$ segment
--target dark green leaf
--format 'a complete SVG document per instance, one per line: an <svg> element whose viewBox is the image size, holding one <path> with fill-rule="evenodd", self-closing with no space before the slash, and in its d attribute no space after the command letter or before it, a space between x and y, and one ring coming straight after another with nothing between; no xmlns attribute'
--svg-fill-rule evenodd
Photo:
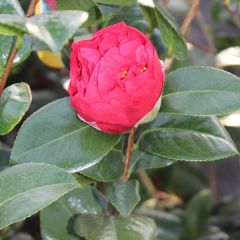
<svg viewBox="0 0 240 240"><path fill-rule="evenodd" d="M163 168L169 166L175 162L177 162L176 161L161 157L161 156L149 153L150 152L143 151L139 149L135 151L134 151L132 155L131 168L130 166L131 171L135 172L136 171L146 169L159 168Z"/></svg>
<svg viewBox="0 0 240 240"><path fill-rule="evenodd" d="M75 222L74 228L77 235L82 236L90 240L101 240L105 239L105 240L109 239L130 240L156 240L156 227L155 223L151 219L144 217L137 217L131 216L126 218L121 216L113 217L114 216L109 217L99 216L84 215L78 217Z"/></svg>
<svg viewBox="0 0 240 240"><path fill-rule="evenodd" d="M81 189L76 189L70 192L51 205L44 209L40 212L41 228L41 232L43 240L53 239L62 240L72 240L79 239L74 233L72 227L73 221L77 215L84 214L90 214L94 215L97 214L101 214L103 210L98 200L99 198L103 198L101 194L95 189L91 187L85 187Z"/></svg>
<svg viewBox="0 0 240 240"><path fill-rule="evenodd" d="M93 0L98 3L109 4L118 5L125 6L129 6L134 4L138 1L136 0Z"/></svg>
<svg viewBox="0 0 240 240"><path fill-rule="evenodd" d="M151 129L143 133L139 145L141 149L168 159L190 161L211 161L229 157L239 154L238 152L229 136L216 117L204 117L190 116L167 114L158 114L157 119L150 126Z"/></svg>
<svg viewBox="0 0 240 240"><path fill-rule="evenodd" d="M208 190L203 190L200 192L191 199L187 206L185 214L185 223L186 229L189 235L194 239L199 236L206 231L208 222L208 218L209 212L212 206L212 196L210 191Z"/></svg>
<svg viewBox="0 0 240 240"><path fill-rule="evenodd" d="M29 87L26 83L17 83L10 86L5 89L4 90L0 98L0 135L4 135L8 133L20 122L22 118L25 114L29 107L32 99L31 95L31 91Z"/></svg>
<svg viewBox="0 0 240 240"><path fill-rule="evenodd" d="M7 168L8 167L9 167L10 154L10 152L11 154L10 149L3 147L0 144L0 171L1 171Z"/></svg>
<svg viewBox="0 0 240 240"><path fill-rule="evenodd" d="M92 0L81 0L75 1L77 0L56 0L57 4L57 9L60 10L80 10L87 11L93 7L95 6L95 2Z"/></svg>
<svg viewBox="0 0 240 240"><path fill-rule="evenodd" d="M0 200L0 229L15 222L25 219L50 204L69 191L79 186L76 180L62 169L58 168L58 167L46 164L28 163L12 167L5 170L0 173L0 187L1 191Z"/></svg>
<svg viewBox="0 0 240 240"><path fill-rule="evenodd" d="M154 0L155 6L156 6L155 13L156 18L159 29L160 30L163 42L168 51L167 55L170 56L175 55L178 60L182 60L186 57L187 53L187 47L184 39L177 27L176 23L169 16L161 6L159 0Z"/></svg>
<svg viewBox="0 0 240 240"><path fill-rule="evenodd" d="M48 104L28 118L26 122L22 126L15 141L11 155L12 163L17 164L27 162L42 162L56 165L65 169L71 172L77 172L91 167L97 163L116 145L119 140L119 135L110 135L99 131L82 122L77 118L76 113L71 109L68 97Z"/></svg>
<svg viewBox="0 0 240 240"><path fill-rule="evenodd" d="M100 162L93 166L85 170L79 172L83 175L98 181L106 182L110 182L113 181L117 179L122 175L123 171L123 166L122 155L120 151L116 150L113 150L108 153L108 155L103 158Z"/></svg>
<svg viewBox="0 0 240 240"><path fill-rule="evenodd" d="M139 182L133 179L126 182L120 180L107 185L106 194L107 198L119 212L122 216L126 216L130 214L140 200L139 187Z"/></svg>
<svg viewBox="0 0 240 240"><path fill-rule="evenodd" d="M168 74L162 99L162 104L161 111L169 113L177 113L195 115L222 115L233 112L240 109L240 78L225 71L208 67L186 67L174 71Z"/></svg>

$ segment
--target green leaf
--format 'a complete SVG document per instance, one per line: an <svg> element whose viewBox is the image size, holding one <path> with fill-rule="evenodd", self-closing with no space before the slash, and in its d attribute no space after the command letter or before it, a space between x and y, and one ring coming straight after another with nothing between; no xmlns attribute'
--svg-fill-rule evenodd
<svg viewBox="0 0 240 240"><path fill-rule="evenodd" d="M62 239L72 240L79 239L75 234L72 228L73 219L78 215L83 214L93 214L91 215L101 214L103 210L98 200L103 198L100 192L95 189L91 187L85 187L81 189L75 189L70 192L51 205L44 209L40 213L41 229L41 233L43 240L52 239L56 239L61 240Z"/></svg>
<svg viewBox="0 0 240 240"><path fill-rule="evenodd" d="M0 135L4 135L10 132L21 120L27 111L30 105L32 99L30 87L25 83L17 83L10 86L5 89L4 90L0 98Z"/></svg>
<svg viewBox="0 0 240 240"><path fill-rule="evenodd" d="M136 1L138 0L94 0L95 2L105 4L121 5L122 6L130 6L138 2Z"/></svg>
<svg viewBox="0 0 240 240"><path fill-rule="evenodd" d="M157 22L159 28L161 33L163 43L164 43L165 47L167 47L168 51L167 55L170 57L170 56L175 55L176 59L181 60L182 60L186 57L187 53L187 47L184 39L175 22L169 15L161 6L159 1L158 0L154 0L155 6L156 6L155 11L155 15Z"/></svg>
<svg viewBox="0 0 240 240"><path fill-rule="evenodd" d="M194 239L199 236L207 230L208 218L209 212L212 206L212 196L210 191L205 189L200 192L191 199L187 206L185 214L185 223L186 229L189 235Z"/></svg>
<svg viewBox="0 0 240 240"><path fill-rule="evenodd" d="M57 11L45 13L40 15L29 18L25 18L21 16L6 14L1 15L0 24L0 34L7 35L18 35L29 34L39 39L45 43L54 51L60 51L63 47L65 43L69 40L78 29L87 19L88 13L81 11L69 11ZM67 25L64 23L68 22ZM74 19L74 21L71 20Z"/></svg>
<svg viewBox="0 0 240 240"><path fill-rule="evenodd" d="M14 43L15 43L14 38L9 36L4 36L0 35L0 76L1 76L7 62L8 57L12 48ZM24 16L24 13L22 9L17 0L2 0L0 3L0 14L13 14L17 15ZM14 62L13 66L15 66L20 63L24 61L30 54L31 50L31 41L29 37L25 37L27 38L24 38L24 44L23 46L18 53L15 59L14 58Z"/></svg>
<svg viewBox="0 0 240 240"><path fill-rule="evenodd" d="M60 197L75 187L79 186L76 180L70 175L63 170L55 166L44 164L28 163L12 167L5 170L0 173L0 187L1 191L0 200L0 229L18 221L25 219L55 201Z"/></svg>
<svg viewBox="0 0 240 240"><path fill-rule="evenodd" d="M11 14L15 14L24 16L24 13L22 9L17 0L1 0L0 5L0 14L8 13Z"/></svg>
<svg viewBox="0 0 240 240"><path fill-rule="evenodd" d="M168 74L162 99L161 112L195 115L222 115L233 112L240 109L240 78L225 71L208 67L186 67L174 71Z"/></svg>
<svg viewBox="0 0 240 240"><path fill-rule="evenodd" d="M57 9L60 10L80 10L87 11L93 7L95 6L95 2L92 0L82 0L78 1L74 0L56 0L57 4Z"/></svg>
<svg viewBox="0 0 240 240"><path fill-rule="evenodd" d="M118 216L114 217L113 216L109 217L100 216L82 215L77 218L75 222L74 228L77 235L82 236L90 240L116 239L121 240L156 240L156 226L152 219L144 217L139 217L135 216L125 217Z"/></svg>
<svg viewBox="0 0 240 240"><path fill-rule="evenodd" d="M108 153L108 155L103 158L100 162L85 170L79 172L83 175L98 181L106 182L110 182L115 180L122 176L123 170L123 166L122 155L120 151L116 150L113 150Z"/></svg>
<svg viewBox="0 0 240 240"><path fill-rule="evenodd" d="M150 130L145 131L140 139L139 145L140 149L162 157L174 160L193 161L212 161L233 156L239 154L231 139L224 128L221 125L216 117L206 117L190 116L167 114L158 114L157 120L150 124Z"/></svg>
<svg viewBox="0 0 240 240"><path fill-rule="evenodd" d="M10 149L3 147L0 145L0 171L1 171L5 169L9 166L10 154Z"/></svg>
<svg viewBox="0 0 240 240"><path fill-rule="evenodd" d="M76 113L70 108L69 98L65 98L51 103L45 106L30 116L22 126L18 134L14 144L11 156L12 163L16 164L28 162L42 162L56 165L65 169L71 172L77 172L91 167L96 164L116 145L119 140L119 135L110 135L99 131L82 122L77 118Z"/></svg>
<svg viewBox="0 0 240 240"><path fill-rule="evenodd" d="M121 180L111 183L107 185L106 194L107 199L108 199L119 212L122 216L126 216L130 214L140 200L139 188L139 184L137 180L132 179L126 182L125 182Z"/></svg>
<svg viewBox="0 0 240 240"><path fill-rule="evenodd" d="M148 152L138 149L132 153L132 159L130 169L133 172L135 172L139 170L149 169L158 168L163 168L169 166L175 162L177 161L175 161L170 159L164 158L158 155L152 154Z"/></svg>
<svg viewBox="0 0 240 240"><path fill-rule="evenodd" d="M32 17L30 22L35 26L37 26L39 31L37 31L31 28L28 29L29 33L46 43L53 51L60 51L63 47L74 34L78 29L87 19L89 13L82 11L54 11L56 12L51 12Z"/></svg>

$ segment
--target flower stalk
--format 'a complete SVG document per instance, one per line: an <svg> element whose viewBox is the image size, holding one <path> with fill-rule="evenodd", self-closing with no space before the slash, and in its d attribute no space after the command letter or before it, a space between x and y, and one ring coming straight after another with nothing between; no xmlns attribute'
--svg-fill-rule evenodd
<svg viewBox="0 0 240 240"><path fill-rule="evenodd" d="M134 129L132 129L129 134L128 138L128 142L126 151L126 155L124 161L124 171L122 176L122 180L126 182L128 181L129 175L129 169L131 158L132 153L134 146Z"/></svg>

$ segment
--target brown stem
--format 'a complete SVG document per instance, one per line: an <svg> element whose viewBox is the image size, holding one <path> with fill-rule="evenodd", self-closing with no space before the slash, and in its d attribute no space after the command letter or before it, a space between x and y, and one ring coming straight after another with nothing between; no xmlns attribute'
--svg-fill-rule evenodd
<svg viewBox="0 0 240 240"><path fill-rule="evenodd" d="M163 0L162 6L164 7L162 8L167 8L169 4L170 0Z"/></svg>
<svg viewBox="0 0 240 240"><path fill-rule="evenodd" d="M18 50L15 42L15 45L12 50L9 56L4 70L2 75L0 79L0 95L2 94L3 90L4 89L9 75L15 58L18 52ZM37 3L40 0L31 0L31 2L28 9L26 16L29 17L33 16L34 15L35 7Z"/></svg>
<svg viewBox="0 0 240 240"><path fill-rule="evenodd" d="M239 28L240 28L240 19L238 11L238 9L235 10L231 8L231 6L225 1L223 1L223 5L225 9L226 9L229 14L230 17L233 23Z"/></svg>
<svg viewBox="0 0 240 240"><path fill-rule="evenodd" d="M170 203L177 204L181 204L182 202L182 201L178 196L174 194L170 194L159 190L155 188L154 184L153 184L151 179L147 174L145 171L138 171L137 174L138 177L141 182L146 190L150 197L153 198L169 202Z"/></svg>
<svg viewBox="0 0 240 240"><path fill-rule="evenodd" d="M192 4L187 14L187 15L184 20L181 29L182 35L186 38L187 38L188 32L191 25L193 19L196 14L197 11L200 4L201 0L195 0ZM165 72L166 71L170 68L175 58L173 56L173 58L165 60L164 65Z"/></svg>
<svg viewBox="0 0 240 240"><path fill-rule="evenodd" d="M133 152L134 142L134 129L132 129L129 134L128 139L128 143L127 147L126 154L124 162L124 171L122 176L122 180L124 181L128 181L129 173L129 167L131 158L132 150Z"/></svg>
<svg viewBox="0 0 240 240"><path fill-rule="evenodd" d="M185 18L181 28L182 35L185 37L187 37L189 30L190 27L193 19L196 14L197 11L200 4L201 0L194 0L192 4L189 11L188 12L186 18Z"/></svg>

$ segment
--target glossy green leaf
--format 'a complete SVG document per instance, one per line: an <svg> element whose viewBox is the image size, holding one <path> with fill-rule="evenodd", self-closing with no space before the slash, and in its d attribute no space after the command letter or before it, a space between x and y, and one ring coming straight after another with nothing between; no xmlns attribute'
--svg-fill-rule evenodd
<svg viewBox="0 0 240 240"><path fill-rule="evenodd" d="M167 55L170 56L175 55L176 59L181 60L182 60L186 57L187 53L187 47L184 39L175 22L163 8L162 8L159 0L154 0L155 6L156 6L155 11L155 15L159 29L161 32L162 40L164 44L167 49Z"/></svg>
<svg viewBox="0 0 240 240"><path fill-rule="evenodd" d="M74 225L74 228L77 235L82 236L90 240L101 240L105 239L105 240L109 239L128 240L156 240L156 226L152 219L144 217L131 216L129 217L123 217L119 216L115 217L111 216L112 217L96 216L86 215L82 215L77 218Z"/></svg>
<svg viewBox="0 0 240 240"><path fill-rule="evenodd" d="M66 193L79 185L77 181L70 175L64 171L64 170L52 165L35 163L28 163L12 167L5 170L0 173L0 187L1 191L0 200L0 229L15 222L25 219L53 202Z"/></svg>
<svg viewBox="0 0 240 240"><path fill-rule="evenodd" d="M99 199L103 199L102 195L95 189L91 187L85 187L81 189L75 189L70 192L51 205L44 209L40 212L41 230L42 239L45 240L51 239L64 240L72 240L79 239L75 234L73 230L73 221L78 215L83 214L90 214L92 215L101 214L103 210L101 204L99 203Z"/></svg>
<svg viewBox="0 0 240 240"><path fill-rule="evenodd" d="M139 182L133 179L126 182L122 181L123 180L116 181L107 185L106 193L106 197L119 212L122 216L126 216L130 214L140 200L139 187Z"/></svg>
<svg viewBox="0 0 240 240"><path fill-rule="evenodd" d="M113 150L108 153L108 155L103 158L100 162L93 166L85 170L79 172L83 175L90 178L98 181L107 182L113 181L117 179L121 176L122 176L123 170L123 166L122 155L120 151L116 150Z"/></svg>
<svg viewBox="0 0 240 240"><path fill-rule="evenodd" d="M161 112L195 115L222 115L233 112L240 109L240 78L232 74L225 71L214 68L206 67L186 67L174 71L168 74L162 99Z"/></svg>
<svg viewBox="0 0 240 240"><path fill-rule="evenodd" d="M22 118L25 114L29 107L32 99L30 87L25 83L17 83L10 86L5 89L4 90L0 98L0 135L4 135L8 133L20 122Z"/></svg>
<svg viewBox="0 0 240 240"><path fill-rule="evenodd" d="M87 20L88 14L82 11L69 11L60 11L50 12L29 18L26 18L21 16L6 14L1 15L0 22L0 34L7 35L18 35L29 34L39 39L45 43L54 51L60 51L67 42L84 22ZM64 24L68 21L68 25ZM74 21L71 20L74 19Z"/></svg>
<svg viewBox="0 0 240 240"><path fill-rule="evenodd" d="M148 152L138 149L132 153L132 159L130 169L133 172L140 170L158 168L163 168L169 166L175 162L177 161L175 161L170 159L164 158L158 155L152 154Z"/></svg>
<svg viewBox="0 0 240 240"><path fill-rule="evenodd" d="M57 4L57 10L80 10L87 11L93 7L95 6L95 2L92 0L82 0L78 1L74 0L56 0Z"/></svg>
<svg viewBox="0 0 240 240"><path fill-rule="evenodd" d="M138 1L136 0L93 0L98 3L109 4L118 5L125 6L129 6L134 4Z"/></svg>
<svg viewBox="0 0 240 240"><path fill-rule="evenodd" d="M97 163L116 145L119 140L119 135L110 135L99 131L80 121L70 106L69 98L65 98L51 103L42 108L29 117L22 126L18 134L14 144L11 156L12 163L15 164L27 162L42 162L56 165L65 169L71 172L77 172L91 167Z"/></svg>
<svg viewBox="0 0 240 240"><path fill-rule="evenodd" d="M140 140L139 145L141 149L168 159L188 161L211 161L238 155L238 152L231 139L224 128L221 125L216 117L205 117L191 116L167 114L158 114L157 118L150 126L151 129L144 132Z"/></svg>
<svg viewBox="0 0 240 240"><path fill-rule="evenodd" d="M208 218L209 212L212 206L212 196L210 191L208 190L203 190L200 192L191 199L187 206L185 214L185 222L186 230L190 236L194 239L202 234L206 231L208 222Z"/></svg>
<svg viewBox="0 0 240 240"><path fill-rule="evenodd" d="M10 53L14 43L15 42L13 37L0 35L0 76L1 76L7 62L8 57ZM2 0L0 3L0 14L13 14L17 15L24 16L24 13L19 4L17 0ZM20 49L18 53L16 59L15 57L14 62L13 66L15 66L23 61L30 55L31 49L31 40L29 37L25 37L27 38L24 38L24 43L22 47Z"/></svg>
<svg viewBox="0 0 240 240"><path fill-rule="evenodd" d="M0 5L0 14L2 14L6 13L20 15L24 16L24 13L20 5L19 4L18 0L1 0Z"/></svg>

